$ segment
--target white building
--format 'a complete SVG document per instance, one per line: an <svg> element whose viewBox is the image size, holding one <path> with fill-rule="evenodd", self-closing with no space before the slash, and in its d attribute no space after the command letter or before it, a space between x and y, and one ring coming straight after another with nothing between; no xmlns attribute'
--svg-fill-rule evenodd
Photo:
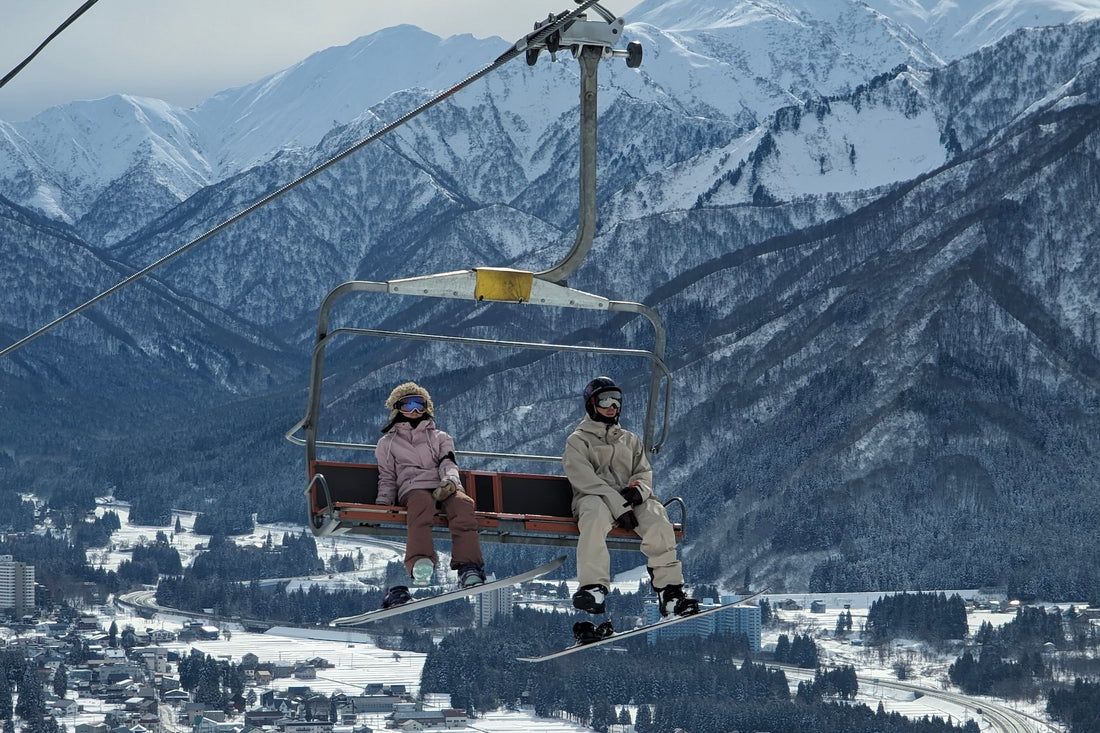
<svg viewBox="0 0 1100 733"><path fill-rule="evenodd" d="M0 555L0 613L5 612L15 617L20 617L32 611L35 607L34 588L35 579L34 566L19 562L14 562L12 555Z"/></svg>
<svg viewBox="0 0 1100 733"><path fill-rule="evenodd" d="M646 633L648 643L653 644L658 638L669 639L698 636L745 634L748 639L750 651L761 651L761 610L758 604L745 606L735 606L695 619L691 619L664 627L659 627ZM654 623L660 619L659 611L656 603L646 603L647 623ZM719 605L711 599L703 599L700 605L700 610L706 610ZM721 604L728 604L738 600L739 596L722 596Z"/></svg>
<svg viewBox="0 0 1100 733"><path fill-rule="evenodd" d="M479 627L486 627L496 616L510 614L514 595L512 586L499 589L479 594L476 598L476 619Z"/></svg>

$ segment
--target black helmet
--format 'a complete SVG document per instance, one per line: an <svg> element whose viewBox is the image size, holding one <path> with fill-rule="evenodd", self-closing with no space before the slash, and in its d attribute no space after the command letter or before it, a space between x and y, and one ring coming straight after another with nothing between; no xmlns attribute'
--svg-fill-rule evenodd
<svg viewBox="0 0 1100 733"><path fill-rule="evenodd" d="M585 409L588 415L595 419L599 419L603 417L598 415L595 410L596 399L600 394L610 391L618 391L621 395L621 390L612 379L606 376L598 376L587 384L583 392Z"/></svg>

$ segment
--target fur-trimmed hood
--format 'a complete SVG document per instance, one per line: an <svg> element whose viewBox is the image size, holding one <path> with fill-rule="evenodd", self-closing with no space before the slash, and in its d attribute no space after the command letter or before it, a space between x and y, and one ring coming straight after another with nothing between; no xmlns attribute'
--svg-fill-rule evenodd
<svg viewBox="0 0 1100 733"><path fill-rule="evenodd" d="M414 382L406 382L394 388L385 402L385 407L390 409L390 418L391 422L397 419L400 413L396 408L396 405L401 399L410 395L418 395L424 397L426 401L426 408L425 417L434 418L434 406L432 400L428 391Z"/></svg>

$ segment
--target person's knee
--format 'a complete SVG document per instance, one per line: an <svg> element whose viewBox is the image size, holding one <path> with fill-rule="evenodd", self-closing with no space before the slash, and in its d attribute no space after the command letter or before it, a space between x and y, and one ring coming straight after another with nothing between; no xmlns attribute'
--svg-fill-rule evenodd
<svg viewBox="0 0 1100 733"><path fill-rule="evenodd" d="M460 531L469 532L476 531L478 528L476 517L472 514L467 515L463 514L452 517L448 519L448 525L452 531Z"/></svg>
<svg viewBox="0 0 1100 733"><path fill-rule="evenodd" d="M613 516L602 500L594 497L595 501L585 502L578 502L577 508L578 518L578 526L582 528L603 528L609 532L613 522Z"/></svg>

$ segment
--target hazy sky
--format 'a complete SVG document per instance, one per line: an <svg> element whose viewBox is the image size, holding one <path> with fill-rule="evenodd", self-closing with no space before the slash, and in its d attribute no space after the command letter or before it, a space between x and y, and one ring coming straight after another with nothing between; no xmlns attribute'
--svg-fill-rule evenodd
<svg viewBox="0 0 1100 733"><path fill-rule="evenodd" d="M220 90L245 84L295 63L318 50L344 44L382 28L409 22L443 37L467 32L481 38L499 36L511 43L529 31L536 20L576 6L570 0L171 0L101 0L55 39L24 70L0 90L0 121L22 121L47 107L79 99L96 99L116 92L159 98L184 106L194 105ZM82 0L0 0L0 77L8 73L82 4ZM604 5L619 15L637 4L637 0L612 0ZM474 69L455 69L457 81Z"/></svg>

